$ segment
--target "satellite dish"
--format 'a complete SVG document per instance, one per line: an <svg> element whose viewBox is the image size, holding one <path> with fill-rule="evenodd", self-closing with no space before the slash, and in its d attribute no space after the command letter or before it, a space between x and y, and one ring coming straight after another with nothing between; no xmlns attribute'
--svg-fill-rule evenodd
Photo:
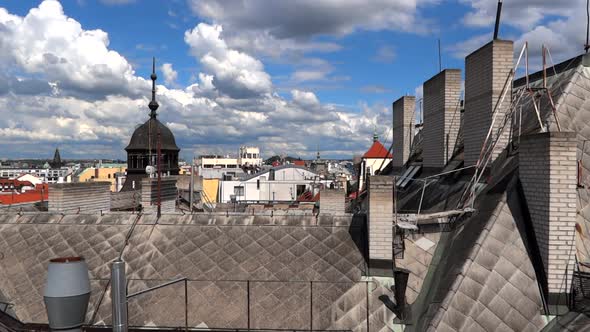
<svg viewBox="0 0 590 332"><path fill-rule="evenodd" d="M146 168L146 173L150 175L153 175L156 171L155 167L150 165L149 164Z"/></svg>

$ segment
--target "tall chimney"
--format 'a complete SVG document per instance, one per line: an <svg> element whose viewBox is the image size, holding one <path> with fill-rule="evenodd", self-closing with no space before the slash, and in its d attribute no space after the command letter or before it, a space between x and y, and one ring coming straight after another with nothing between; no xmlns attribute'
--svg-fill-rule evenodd
<svg viewBox="0 0 590 332"><path fill-rule="evenodd" d="M392 167L402 167L408 160L410 152L410 148L414 133L414 121L413 117L415 110L415 96L403 96L394 102L392 106L393 110L393 154Z"/></svg>
<svg viewBox="0 0 590 332"><path fill-rule="evenodd" d="M479 159L482 148L492 122L492 114L501 94L508 75L513 68L513 41L494 40L467 56L465 62L466 77L465 84L465 108L463 134L465 148L464 153L465 166L475 165ZM498 108L498 112L492 133L494 134L511 103L511 94L509 90L502 104ZM492 162L502 152L509 142L509 128L507 128L499 139L498 143L492 153ZM508 88L512 87L511 81Z"/></svg>
<svg viewBox="0 0 590 332"><path fill-rule="evenodd" d="M574 237L577 212L577 147L576 134L572 132L547 132L538 134L522 136L519 149L519 176L523 189L546 276L549 304L556 304L565 301L564 293L569 293L574 263L575 239Z"/></svg>
<svg viewBox="0 0 590 332"><path fill-rule="evenodd" d="M371 176L368 180L368 215L367 213L368 225L369 259L372 261L390 262L394 259L392 254L394 221L393 206L393 177L377 175Z"/></svg>
<svg viewBox="0 0 590 332"><path fill-rule="evenodd" d="M423 167L443 168L452 155L460 126L461 118L460 110L461 84L461 73L460 69L445 69L424 83L423 88L423 108L424 116L423 139Z"/></svg>

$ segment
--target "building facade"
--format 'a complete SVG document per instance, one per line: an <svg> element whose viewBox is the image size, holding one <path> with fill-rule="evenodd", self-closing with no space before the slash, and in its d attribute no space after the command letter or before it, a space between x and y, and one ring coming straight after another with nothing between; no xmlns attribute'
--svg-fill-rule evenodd
<svg viewBox="0 0 590 332"><path fill-rule="evenodd" d="M251 176L242 180L221 181L219 184L219 202L224 203L246 201L250 202L265 201L294 201L305 192L308 191L315 195L321 188L330 186L333 181L326 180L322 180L318 174L304 167L292 165L283 165Z"/></svg>

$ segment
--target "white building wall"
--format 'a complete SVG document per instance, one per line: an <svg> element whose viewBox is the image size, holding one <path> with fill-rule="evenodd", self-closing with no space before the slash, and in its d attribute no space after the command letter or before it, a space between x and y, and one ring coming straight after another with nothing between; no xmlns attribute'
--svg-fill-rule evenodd
<svg viewBox="0 0 590 332"><path fill-rule="evenodd" d="M275 169L275 176L274 180L269 180L269 172L266 172L245 181L220 181L220 187L219 200L223 203L231 202L231 196L234 195L236 187L243 187L244 196L236 196L236 201L292 201L297 199L297 186L305 185L306 190L312 190L320 185L329 186L327 181L320 181L318 175L308 170L295 167L289 168Z"/></svg>

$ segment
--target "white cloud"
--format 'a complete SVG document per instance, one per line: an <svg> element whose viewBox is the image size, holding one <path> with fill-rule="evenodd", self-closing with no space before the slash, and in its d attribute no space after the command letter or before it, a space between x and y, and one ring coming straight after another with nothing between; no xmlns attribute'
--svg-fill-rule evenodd
<svg viewBox="0 0 590 332"><path fill-rule="evenodd" d="M558 16L567 17L578 11L585 11L585 1L581 0L569 0L566 5L563 1L547 0L522 0L518 1L504 1L502 9L501 18L502 24L507 24L525 30L532 28L540 23L547 16ZM472 8L463 18L464 23L469 26L493 28L495 20L497 5L497 1L483 0L459 0Z"/></svg>
<svg viewBox="0 0 590 332"><path fill-rule="evenodd" d="M313 92L301 91L297 90L293 90L291 91L293 102L301 106L306 107L316 107L320 105L319 101L316 96Z"/></svg>
<svg viewBox="0 0 590 332"><path fill-rule="evenodd" d="M173 69L172 64L168 63L164 63L161 67L162 72L164 77L164 81L169 85L173 85L178 77L178 72Z"/></svg>
<svg viewBox="0 0 590 332"><path fill-rule="evenodd" d="M231 46L265 55L278 56L287 52L332 51L340 49L337 44L315 40L322 35L341 37L360 30L378 31L389 30L425 33L432 29L431 22L420 16L420 9L439 0L374 0L369 2L362 0L319 1L315 0L285 1L264 0L252 1L190 0L190 4L195 14L225 27L227 31L226 39Z"/></svg>
<svg viewBox="0 0 590 332"><path fill-rule="evenodd" d="M510 38L515 40L515 53L519 52L525 42L529 42L529 54L533 67L538 67L540 62L541 44L548 46L556 63L581 53L585 42L586 18L586 0L571 0L566 2L551 0L524 0L522 1L504 1L501 17L500 38ZM451 50L455 56L460 58L482 46L492 39L492 32L496 11L497 1L479 0L460 0L472 8L464 17L462 22L469 27L489 27L491 31L487 34L476 36L452 46ZM506 25L515 28L517 32L508 34L504 32Z"/></svg>
<svg viewBox="0 0 590 332"><path fill-rule="evenodd" d="M191 47L191 53L199 59L205 71L213 77L212 84L216 87L219 92L234 98L246 98L270 92L272 84L269 76L264 70L263 64L258 60L245 53L229 48L225 42L221 37L222 27L218 25L212 25L200 23L194 29L185 32L185 42Z"/></svg>
<svg viewBox="0 0 590 332"><path fill-rule="evenodd" d="M127 144L134 127L147 119L150 81L137 76L131 65L123 56L109 48L108 34L101 30L86 30L75 20L66 16L58 1L46 0L23 17L13 15L0 8L0 48L8 51L0 53L0 142L4 156L39 157L59 145L65 156L124 157L123 147ZM363 151L369 146L374 124L387 125L391 117L382 112L385 108L361 105L358 113L346 111L335 105L322 103L313 92L294 89L289 99L278 95L261 61L246 53L230 47L223 38L221 25L200 24L185 33L185 41L203 70L195 75L196 83L183 88L157 85L157 98L161 106L158 111L160 120L173 129L184 156L190 156L194 153L215 151L232 152L241 144L258 144L267 156L278 152L308 157L314 155L317 144L321 143L323 154L350 157L352 153ZM162 70L165 79L172 80L174 70L171 63L168 72L164 64ZM309 59L308 68L315 68L326 64L317 59Z"/></svg>
<svg viewBox="0 0 590 332"><path fill-rule="evenodd" d="M65 16L61 5L58 1L48 0L41 3L38 8L34 8L23 18L10 14L4 9L0 7L0 44L2 51L0 69L10 73L12 69L12 64L16 64L24 72L30 74L44 74L48 80L59 83L61 90L70 89L76 92L86 94L99 94L123 92L128 93L138 93L143 86L144 80L137 78L131 66L125 58L118 53L108 49L109 41L107 33L101 30L84 30L78 22Z"/></svg>
<svg viewBox="0 0 590 332"><path fill-rule="evenodd" d="M379 85L367 85L360 88L360 91L364 93L371 93L378 94L387 93L391 93L392 91L392 89Z"/></svg>
<svg viewBox="0 0 590 332"><path fill-rule="evenodd" d="M387 45L383 45L378 48L375 55L373 56L372 60L377 62L386 63L392 63L395 58L396 54L394 48L391 46Z"/></svg>

